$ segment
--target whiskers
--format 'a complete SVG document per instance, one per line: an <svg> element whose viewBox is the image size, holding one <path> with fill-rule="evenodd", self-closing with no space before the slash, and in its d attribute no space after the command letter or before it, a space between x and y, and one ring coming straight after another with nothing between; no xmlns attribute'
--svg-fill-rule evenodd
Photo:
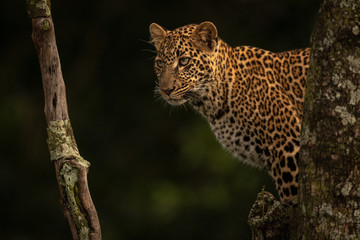
<svg viewBox="0 0 360 240"><path fill-rule="evenodd" d="M207 93L204 93L216 85L215 81L216 81L214 77L214 79L208 78L205 79L202 79L197 82L196 81L196 85L189 89L184 95L185 98L193 100L200 100L201 96Z"/></svg>
<svg viewBox="0 0 360 240"><path fill-rule="evenodd" d="M186 112L188 111L187 106L187 104L183 104L175 105L171 104L167 101L161 96L160 90L157 83L157 85L154 90L154 103L158 103L160 102L164 109L165 108L170 107L169 114L169 119L174 111L182 110L183 108Z"/></svg>
<svg viewBox="0 0 360 240"><path fill-rule="evenodd" d="M157 54L158 54L157 51L156 51L152 49L142 49L142 51L152 53L150 54L154 54L154 56L150 57L149 60L151 60L155 59ZM144 42L148 44L153 45L152 41L150 40L151 41L140 39L138 39L139 41Z"/></svg>
<svg viewBox="0 0 360 240"><path fill-rule="evenodd" d="M179 110L182 111L180 110L184 109L186 113L187 111L188 113L187 104L183 104L174 106L174 105L167 104L169 107L170 105L169 118L170 118L172 113Z"/></svg>
<svg viewBox="0 0 360 240"><path fill-rule="evenodd" d="M150 52L155 54L155 55L148 58L149 61L154 61L155 57L156 59L157 52L152 50L146 49L142 49L142 51L146 52Z"/></svg>
<svg viewBox="0 0 360 240"><path fill-rule="evenodd" d="M190 90L186 92L183 96L185 99L194 100L198 99L200 96L197 92L193 90Z"/></svg>
<svg viewBox="0 0 360 240"><path fill-rule="evenodd" d="M153 50L149 49L142 49L142 51L147 52L148 52L152 53L157 54L157 52Z"/></svg>
<svg viewBox="0 0 360 240"><path fill-rule="evenodd" d="M161 102L164 107L170 106L169 117L170 117L172 113L176 110L180 110L185 109L185 111L188 111L187 105L189 105L185 103L189 103L190 105L197 106L205 100L207 95L211 94L212 89L216 89L221 82L221 81L214 77L215 78L206 78L198 80L195 84L191 84L183 87L175 91L168 97L162 94L160 90L158 81L155 82L156 86L154 90L154 102Z"/></svg>
<svg viewBox="0 0 360 240"><path fill-rule="evenodd" d="M162 98L158 84L158 82L156 82L156 86L154 90L154 102L161 102L166 103L166 101Z"/></svg>

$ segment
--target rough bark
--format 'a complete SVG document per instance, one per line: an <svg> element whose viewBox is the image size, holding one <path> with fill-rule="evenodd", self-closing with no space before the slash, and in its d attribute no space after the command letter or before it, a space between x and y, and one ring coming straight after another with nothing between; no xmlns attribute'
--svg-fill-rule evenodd
<svg viewBox="0 0 360 240"><path fill-rule="evenodd" d="M42 78L43 87L45 99L45 108L44 110L48 127L48 145L50 153L50 158L54 162L58 184L60 192L63 211L69 223L73 239L90 239L97 240L101 239L101 234L100 225L95 207L92 201L88 187L87 178L87 174L90 163L85 160L80 156L73 133L69 118L66 98L65 85L62 74L60 61L55 38L54 25L51 17L50 4L50 0L27 0L27 8L29 16L32 20L32 38L38 55Z"/></svg>
<svg viewBox="0 0 360 240"><path fill-rule="evenodd" d="M300 190L298 216L298 230L296 235L302 235L304 239L360 239L360 211L359 207L360 187L360 51L359 19L360 13L360 2L356 0L324 0L319 12L318 19L313 32L311 41L312 53L309 72L307 78L307 87L304 108L304 120L302 126L300 164Z"/></svg>
<svg viewBox="0 0 360 240"><path fill-rule="evenodd" d="M253 239L290 239L295 240L340 239L360 239L360 210L359 206L360 188L360 46L360 2L356 0L324 0L311 38L312 55L308 74L304 107L304 117L301 136L301 150L299 166L299 180L300 192L297 207L285 213L278 232L287 231L289 237L279 234L274 238L268 238L267 235L275 230L265 226L278 224L279 220L270 219L257 227L249 220L253 233ZM276 207L276 201L266 201L269 205L265 208L272 212L274 208L283 212L284 207Z"/></svg>
<svg viewBox="0 0 360 240"><path fill-rule="evenodd" d="M289 234L290 221L292 220L292 206L287 206L283 205L269 192L264 191L259 193L257 199L253 205L248 217L248 222L252 231L252 240L286 240L290 239Z"/></svg>

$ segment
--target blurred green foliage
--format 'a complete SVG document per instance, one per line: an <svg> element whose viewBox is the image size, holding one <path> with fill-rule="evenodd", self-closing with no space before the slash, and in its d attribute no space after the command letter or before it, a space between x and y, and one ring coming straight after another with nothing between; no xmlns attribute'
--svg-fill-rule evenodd
<svg viewBox="0 0 360 240"><path fill-rule="evenodd" d="M320 0L278 0L170 1L58 1L52 0L52 10L67 91L70 116L80 151L83 157L92 163L88 177L90 189L101 221L103 239L145 240L158 239L202 239L215 240L252 239L246 221L251 206L263 184L273 192L273 183L266 173L242 164L220 147L205 121L189 107L173 108L156 99L153 94L156 78L152 68L153 47L146 42L149 38L148 27L153 21L171 30L185 24L210 20L216 24L221 38L232 45L251 45L274 51L283 51L307 46ZM46 143L46 126L43 110L43 94L37 58L31 39L31 24L26 15L25 1L0 1L0 27L1 31L0 46L0 145L1 155L0 188L1 217L0 232L1 239L31 240L52 239L70 239L70 231L58 203L59 196L53 165L50 161Z"/></svg>

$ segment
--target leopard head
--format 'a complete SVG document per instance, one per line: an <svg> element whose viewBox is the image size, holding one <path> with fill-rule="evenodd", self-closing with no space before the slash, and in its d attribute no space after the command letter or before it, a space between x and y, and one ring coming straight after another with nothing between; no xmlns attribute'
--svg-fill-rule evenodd
<svg viewBox="0 0 360 240"><path fill-rule="evenodd" d="M173 105L179 105L184 103L193 98L201 96L207 84L214 79L216 68L216 58L219 46L217 29L213 23L209 22L204 22L198 25L189 25L170 31L163 28L156 23L152 23L149 28L151 36L151 43L155 46L157 53L155 60L155 71L158 78L158 85L156 91L169 103Z"/></svg>

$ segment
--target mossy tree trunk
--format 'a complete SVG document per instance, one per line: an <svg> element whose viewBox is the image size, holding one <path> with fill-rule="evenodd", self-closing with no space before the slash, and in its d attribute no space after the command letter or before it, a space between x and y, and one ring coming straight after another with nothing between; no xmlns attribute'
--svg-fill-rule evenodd
<svg viewBox="0 0 360 240"><path fill-rule="evenodd" d="M302 126L300 163L300 193L298 210L296 216L296 226L293 230L293 239L300 239L294 236L302 236L302 239L360 239L360 133L360 0L324 0L319 12L318 19L313 32L311 42L312 53L309 72L307 78L307 86L304 107L304 120Z"/></svg>
<svg viewBox="0 0 360 240"><path fill-rule="evenodd" d="M300 192L297 207L283 206L269 194L260 194L249 215L249 223L253 233L253 240L281 239L285 240L360 239L360 0L325 0L321 6L316 24L311 39L311 56L310 67L307 77L307 82L301 138L301 150L299 166L299 178Z"/></svg>
<svg viewBox="0 0 360 240"><path fill-rule="evenodd" d="M69 118L66 97L65 85L62 74L60 61L55 38L55 32L50 7L50 0L27 0L27 8L28 14L32 21L32 38L38 55L45 98L45 108L44 110L48 127L48 145L51 159L55 165L56 175L60 192L61 200L63 211L69 223L73 240L86 240L84 239L101 240L101 235L100 225L96 210L91 198L87 181L87 174L90 164L80 156L73 133Z"/></svg>

